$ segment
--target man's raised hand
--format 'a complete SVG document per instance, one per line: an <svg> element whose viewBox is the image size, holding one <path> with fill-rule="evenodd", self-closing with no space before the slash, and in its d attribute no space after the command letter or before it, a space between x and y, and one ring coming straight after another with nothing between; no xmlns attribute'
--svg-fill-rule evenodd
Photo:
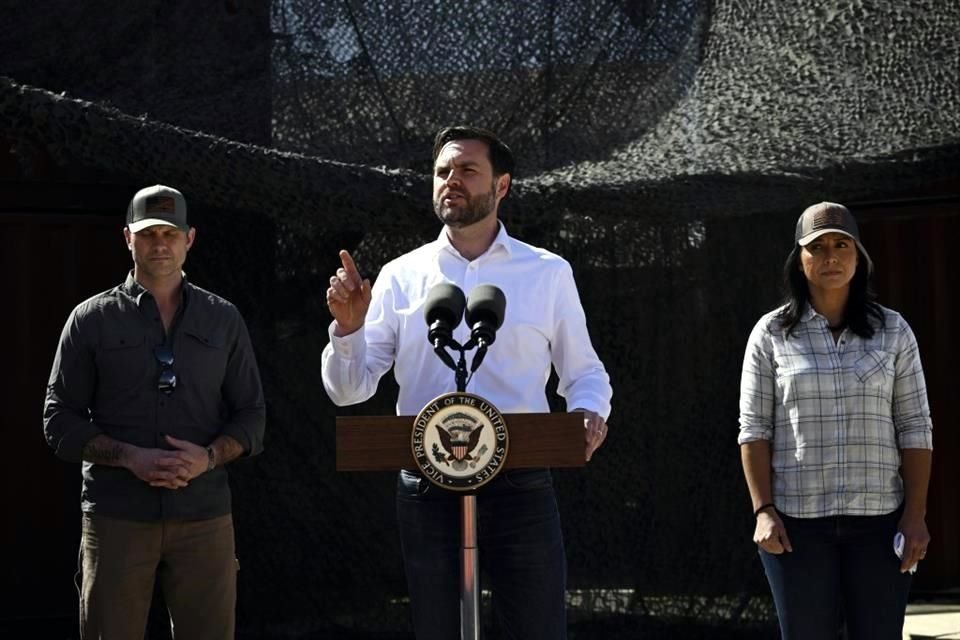
<svg viewBox="0 0 960 640"><path fill-rule="evenodd" d="M330 285L326 293L326 299L327 305L336 323L334 334L340 336L351 334L363 326L365 317L371 301L371 286L368 279L362 279L353 259L346 250L340 250L339 255L342 265L330 279Z"/></svg>

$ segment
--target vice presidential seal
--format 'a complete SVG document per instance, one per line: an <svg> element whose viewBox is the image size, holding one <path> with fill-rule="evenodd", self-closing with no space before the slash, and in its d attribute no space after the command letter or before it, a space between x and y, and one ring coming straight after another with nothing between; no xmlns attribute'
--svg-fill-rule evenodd
<svg viewBox="0 0 960 640"><path fill-rule="evenodd" d="M492 404L480 397L469 393L458 392L441 395L426 405L415 419L411 436L412 451L420 472L435 484L443 488L458 491L468 491L478 488L495 477L504 464L509 446L508 430L502 414Z"/></svg>

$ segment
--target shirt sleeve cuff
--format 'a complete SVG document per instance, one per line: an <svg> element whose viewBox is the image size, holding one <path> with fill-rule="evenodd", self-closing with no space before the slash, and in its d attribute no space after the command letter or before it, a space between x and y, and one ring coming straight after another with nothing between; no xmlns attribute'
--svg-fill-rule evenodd
<svg viewBox="0 0 960 640"><path fill-rule="evenodd" d="M567 404L571 411L579 409L594 411L603 418L605 422L609 420L609 416L612 410L610 402L598 397L582 397L578 399L570 399Z"/></svg>
<svg viewBox="0 0 960 640"><path fill-rule="evenodd" d="M738 445L741 445L757 441L768 441L772 439L772 432L769 428L760 426L742 427L738 437Z"/></svg>
<svg viewBox="0 0 960 640"><path fill-rule="evenodd" d="M82 462L82 452L87 443L95 437L103 433L99 427L91 422L83 422L70 430L59 442L55 452L58 457L68 462Z"/></svg>
<svg viewBox="0 0 960 640"><path fill-rule="evenodd" d="M330 323L328 330L329 339L334 352L339 358L346 359L351 359L360 353L365 344L365 338L364 331L362 327L353 333L342 336L335 336L334 331L336 321Z"/></svg>
<svg viewBox="0 0 960 640"><path fill-rule="evenodd" d="M928 430L912 431L898 434L898 444L900 449L926 449L933 450L932 433Z"/></svg>

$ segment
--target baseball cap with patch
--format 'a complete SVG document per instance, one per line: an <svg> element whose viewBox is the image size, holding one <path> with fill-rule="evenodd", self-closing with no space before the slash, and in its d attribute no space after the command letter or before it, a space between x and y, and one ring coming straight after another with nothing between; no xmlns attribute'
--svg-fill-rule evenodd
<svg viewBox="0 0 960 640"><path fill-rule="evenodd" d="M184 196L178 190L161 185L155 185L140 190L133 197L128 207L126 221L128 229L134 233L150 226L159 225L173 226L185 231L190 230L187 221L187 208Z"/></svg>
<svg viewBox="0 0 960 640"><path fill-rule="evenodd" d="M857 222L847 207L841 204L830 202L820 202L809 207L802 213L797 222L795 232L795 241L801 246L806 246L818 238L828 233L840 233L848 236L853 239L856 245L867 261L869 267L872 271L873 263L861 242Z"/></svg>

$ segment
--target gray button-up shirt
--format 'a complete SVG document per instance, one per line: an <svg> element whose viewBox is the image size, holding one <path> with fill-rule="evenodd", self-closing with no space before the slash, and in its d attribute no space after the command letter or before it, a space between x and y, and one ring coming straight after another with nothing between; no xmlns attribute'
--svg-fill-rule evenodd
<svg viewBox="0 0 960 640"><path fill-rule="evenodd" d="M49 380L44 409L44 427L47 440L58 456L68 461L81 461L81 452L89 440L101 433L135 446L170 449L162 436L168 435L206 446L222 433L241 443L247 456L261 452L265 421L265 405L258 369L246 326L236 307L223 298L183 281L183 302L167 339L154 298L129 275L122 285L95 296L75 307L63 330ZM175 490L152 487L123 468L83 462L82 511L106 516L145 521L168 519L199 519L219 516L231 512L230 490L225 470L219 467L192 480L187 487ZM172 344L177 385L170 396L159 390L158 381L162 366L153 353L155 345Z"/></svg>
<svg viewBox="0 0 960 640"><path fill-rule="evenodd" d="M771 441L772 489L775 506L787 515L804 518L840 515L880 515L894 511L904 499L903 484L899 473L901 448L932 449L932 427L923 372L914 333L899 313L882 307L885 325L867 340L847 329L835 343L825 318L808 306L791 336L786 336L777 318L778 309L763 316L752 331L745 353L740 392L740 444L760 440Z"/></svg>

